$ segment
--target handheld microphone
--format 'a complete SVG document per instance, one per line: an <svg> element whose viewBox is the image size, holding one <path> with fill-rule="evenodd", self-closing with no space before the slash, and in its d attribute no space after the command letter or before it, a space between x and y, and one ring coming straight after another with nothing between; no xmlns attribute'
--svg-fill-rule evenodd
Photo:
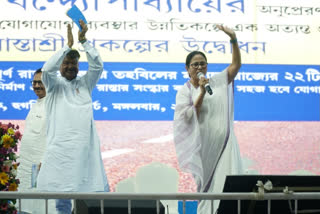
<svg viewBox="0 0 320 214"><path fill-rule="evenodd" d="M212 90L208 82L207 84L206 82L205 87L206 91L211 95L213 94ZM197 75L197 76L200 80L201 77L203 77L205 78L204 74L201 72L200 71Z"/></svg>

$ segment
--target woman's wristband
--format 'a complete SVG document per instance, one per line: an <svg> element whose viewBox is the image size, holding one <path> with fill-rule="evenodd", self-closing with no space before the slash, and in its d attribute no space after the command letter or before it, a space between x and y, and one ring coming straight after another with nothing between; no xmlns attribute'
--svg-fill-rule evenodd
<svg viewBox="0 0 320 214"><path fill-rule="evenodd" d="M233 39L232 40L231 38L230 43L234 44L237 43L237 38Z"/></svg>
<svg viewBox="0 0 320 214"><path fill-rule="evenodd" d="M83 39L78 41L82 44L84 43L88 40L86 38Z"/></svg>

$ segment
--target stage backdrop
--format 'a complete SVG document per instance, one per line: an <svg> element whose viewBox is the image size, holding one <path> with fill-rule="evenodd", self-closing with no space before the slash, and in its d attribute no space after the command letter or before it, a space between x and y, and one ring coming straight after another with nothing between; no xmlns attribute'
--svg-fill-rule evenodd
<svg viewBox="0 0 320 214"><path fill-rule="evenodd" d="M188 53L195 50L203 51L209 57L208 76L221 71L230 64L232 51L228 36L217 29L216 24L224 24L234 29L237 34L241 51L243 65L235 82L235 95L236 101L235 120L299 120L319 121L320 68L319 64L320 34L320 4L318 0L301 1L297 0L284 1L266 0L214 0L112 0L108 1L96 0L92 1L82 0L32 0L2 0L0 4L0 119L24 119L35 98L32 91L30 82L33 71L40 67L52 54L66 44L66 27L69 22L73 25L73 32L76 37L78 29L65 14L74 3L82 10L88 21L89 30L87 34L88 40L100 51L104 64L104 72L93 94L93 103L96 120L172 120L175 103L175 96L178 89L188 78L184 64L185 58ZM73 46L81 51L81 61L86 61L81 45L77 43ZM82 73L86 72L87 64L81 63L80 68Z"/></svg>
<svg viewBox="0 0 320 214"><path fill-rule="evenodd" d="M100 80L93 92L94 119L101 121L172 121L175 105L176 91L189 79L185 68L185 59L188 53L195 50L204 52L208 59L208 77L226 68L231 61L232 47L226 34L218 30L215 24L222 24L231 27L237 34L243 64L235 82L235 121L303 121L316 122L320 120L320 62L319 58L320 42L320 0L286 0L282 1L274 0L91 0L1 0L0 5L0 120L24 120L36 98L32 90L31 83L33 72L40 67L54 53L66 44L67 24L71 24L76 42L78 29L66 15L66 11L74 4L83 12L88 22L87 38L92 45L98 49L104 62L104 70ZM80 44L75 42L74 47L81 52L79 75L83 75L88 67L85 54ZM130 138L130 134L123 130L122 136ZM106 151L113 146L107 145Z"/></svg>

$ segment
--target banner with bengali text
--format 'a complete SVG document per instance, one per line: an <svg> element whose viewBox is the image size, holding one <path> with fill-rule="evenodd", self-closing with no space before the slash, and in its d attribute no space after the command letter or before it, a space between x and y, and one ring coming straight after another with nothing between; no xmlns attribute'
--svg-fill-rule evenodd
<svg viewBox="0 0 320 214"><path fill-rule="evenodd" d="M67 43L66 32L67 24L72 24L74 37L77 42L78 29L65 14L74 3L80 8L88 21L88 29L87 37L90 43L98 49L104 62L104 70L100 80L93 92L93 102L94 116L96 120L173 120L176 92L189 78L185 69L185 58L189 52L196 50L204 52L208 59L208 77L226 68L231 61L232 50L228 36L217 29L216 24L223 24L232 28L237 34L243 64L236 78L234 87L235 99L235 120L249 121L320 121L320 63L319 59L320 41L320 2L316 0L301 1L297 0L284 1L264 0L121 0L104 1L100 0L54 0L50 1L32 0L2 0L0 4L0 119L24 119L36 99L30 83L34 71L42 66L49 57ZM88 67L85 54L80 44L75 42L74 47L81 52L79 75L83 75Z"/></svg>

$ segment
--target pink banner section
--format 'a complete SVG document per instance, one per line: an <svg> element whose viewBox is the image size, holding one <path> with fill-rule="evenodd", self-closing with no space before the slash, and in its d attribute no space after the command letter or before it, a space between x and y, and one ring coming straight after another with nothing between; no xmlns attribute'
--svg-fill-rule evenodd
<svg viewBox="0 0 320 214"><path fill-rule="evenodd" d="M235 130L246 170L246 173L253 174L287 175L288 174L313 174L320 175L320 131L320 122L235 122ZM135 176L138 169L153 162L160 162L177 169L179 173L179 192L196 192L196 186L190 174L183 173L178 167L172 132L172 121L96 121L97 128L101 143L101 148L102 156L111 189L111 191L115 191L115 187L117 183L127 178ZM20 126L20 130L23 134L24 128L24 120L11 121L3 119L3 123L11 122Z"/></svg>

